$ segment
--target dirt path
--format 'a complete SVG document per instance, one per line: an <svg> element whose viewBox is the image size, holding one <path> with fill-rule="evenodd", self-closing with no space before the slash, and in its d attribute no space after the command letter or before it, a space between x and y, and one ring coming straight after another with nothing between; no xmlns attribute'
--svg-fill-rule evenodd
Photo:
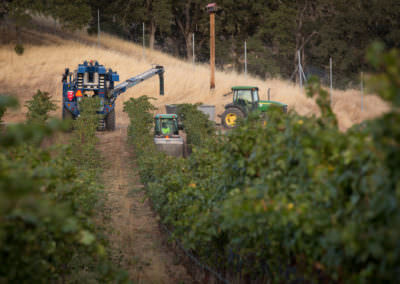
<svg viewBox="0 0 400 284"><path fill-rule="evenodd" d="M155 215L152 211L143 191L143 187L140 183L139 178L134 170L135 166L132 162L131 153L126 142L126 126L113 132L102 132L98 134L100 139L100 149L104 158L109 162L104 173L105 189L108 193L108 207L111 213L111 222L112 229L109 233L113 261L128 271L131 279L136 283L194 283L183 266L177 263L173 252L168 249L163 240Z"/></svg>

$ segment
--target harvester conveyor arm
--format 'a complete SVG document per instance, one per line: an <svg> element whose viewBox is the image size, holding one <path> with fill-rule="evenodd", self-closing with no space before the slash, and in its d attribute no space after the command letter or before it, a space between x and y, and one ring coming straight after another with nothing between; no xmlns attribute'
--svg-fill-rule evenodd
<svg viewBox="0 0 400 284"><path fill-rule="evenodd" d="M155 66L155 67L141 74L134 77L130 78L123 82L117 85L112 91L112 97L114 101L121 93L124 93L127 89L132 87L154 76L155 75L159 75L160 85L160 95L164 95L164 79L163 75L164 71L164 67L162 66Z"/></svg>

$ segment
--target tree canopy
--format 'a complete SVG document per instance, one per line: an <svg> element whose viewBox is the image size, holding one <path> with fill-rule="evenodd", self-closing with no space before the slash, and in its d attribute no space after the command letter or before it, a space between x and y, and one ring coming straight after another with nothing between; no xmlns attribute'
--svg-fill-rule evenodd
<svg viewBox="0 0 400 284"><path fill-rule="evenodd" d="M345 87L359 76L359 72L368 68L364 56L367 47L375 40L380 40L389 47L400 47L400 2L395 0L366 1L358 0L340 0L336 1L322 0L272 0L267 2L258 0L218 0L219 9L216 16L216 63L219 68L242 71L244 60L244 41L247 41L249 72L264 77L278 76L294 80L298 60L297 55L300 50L303 68L307 74L316 74L323 78L327 71L330 56L334 59L334 67L338 84ZM16 22L22 21L32 14L40 14L52 16L67 28L80 28L89 25L89 32L97 32L97 10L100 10L101 29L137 42L142 42L142 23L145 23L146 43L151 48L155 48L175 55L192 59L192 33L195 37L196 61L205 62L209 60L209 17L205 7L208 2L200 0L133 0L129 1L81 0L74 1L60 0L37 1L23 0L5 0L0 5L0 17L7 15L14 18Z"/></svg>

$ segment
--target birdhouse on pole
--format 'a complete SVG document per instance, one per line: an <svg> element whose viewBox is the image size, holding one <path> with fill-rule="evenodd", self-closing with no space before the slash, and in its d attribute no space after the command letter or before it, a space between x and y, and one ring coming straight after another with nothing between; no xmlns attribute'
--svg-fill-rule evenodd
<svg viewBox="0 0 400 284"><path fill-rule="evenodd" d="M217 4L215 3L211 3L206 6L208 12L211 13L215 13L217 10Z"/></svg>

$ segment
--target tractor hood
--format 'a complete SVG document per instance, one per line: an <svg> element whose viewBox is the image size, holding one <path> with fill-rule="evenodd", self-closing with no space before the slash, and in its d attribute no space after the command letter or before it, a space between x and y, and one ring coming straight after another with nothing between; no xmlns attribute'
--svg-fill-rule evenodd
<svg viewBox="0 0 400 284"><path fill-rule="evenodd" d="M259 109L263 111L267 110L270 106L281 106L284 110L284 112L287 112L287 104L282 103L277 101L273 101L269 100L270 101L259 101Z"/></svg>

